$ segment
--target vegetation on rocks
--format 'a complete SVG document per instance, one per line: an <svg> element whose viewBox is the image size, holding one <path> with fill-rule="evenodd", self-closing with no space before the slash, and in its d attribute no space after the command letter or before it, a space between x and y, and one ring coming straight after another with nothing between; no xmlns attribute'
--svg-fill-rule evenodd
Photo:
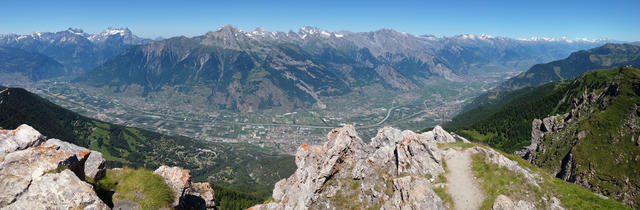
<svg viewBox="0 0 640 210"><path fill-rule="evenodd" d="M115 202L119 200L127 200L135 202L143 209L156 209L166 207L172 202L174 193L165 182L163 178L144 168L137 169L125 168L117 170L108 170L105 176L96 182L96 191L100 192L100 196L104 200ZM114 198L110 198L111 194Z"/></svg>

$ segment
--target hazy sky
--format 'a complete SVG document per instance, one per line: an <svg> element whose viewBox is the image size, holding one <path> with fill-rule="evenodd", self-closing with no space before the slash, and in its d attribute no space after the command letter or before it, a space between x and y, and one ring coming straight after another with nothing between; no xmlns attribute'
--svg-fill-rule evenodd
<svg viewBox="0 0 640 210"><path fill-rule="evenodd" d="M0 33L27 34L38 31L61 31L69 27L80 28L90 33L97 33L108 27L129 27L135 34L150 38L182 35L191 36L200 35L225 25L232 24L245 31L251 31L259 26L271 31L297 31L299 27L306 25L314 26L331 31L347 30L359 32L388 28L417 35L428 34L439 36L449 36L459 34L485 34L518 38L538 37L607 38L625 41L640 41L640 0L592 0L572 1L552 0L532 1L512 0L496 1L474 0L412 1L340 1L326 0L304 1L277 1L273 0L253 1L232 0L218 1L171 1L157 0L153 1L121 0L93 1L43 0L39 1L19 0L1 0L0 5Z"/></svg>

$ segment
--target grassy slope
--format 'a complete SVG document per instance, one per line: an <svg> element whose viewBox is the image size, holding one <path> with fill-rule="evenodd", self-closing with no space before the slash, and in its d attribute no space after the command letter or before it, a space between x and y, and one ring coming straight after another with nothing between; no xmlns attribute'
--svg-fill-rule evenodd
<svg viewBox="0 0 640 210"><path fill-rule="evenodd" d="M534 118L543 118L551 115L567 113L573 106L573 99L582 97L583 92L600 94L612 82L620 85L620 94L606 96L604 101L610 104L605 108L598 102L580 113L583 117L568 123L564 131L545 137L544 143L548 149L545 153L539 153L535 163L549 172L555 174L561 170L562 159L571 153L575 161L574 173L591 185L592 190L628 203L638 198L633 196L640 188L640 164L637 157L640 156L640 149L632 139L639 136L637 107L640 102L640 70L626 67L604 70L599 70L586 73L573 82L552 83L536 88L519 90L511 93L510 97L492 107L484 108L489 114L478 114L483 108L476 108L455 118L447 128L475 141L483 142L509 153L520 149L530 143L531 123ZM585 131L586 136L578 141L577 133Z"/></svg>
<svg viewBox="0 0 640 210"><path fill-rule="evenodd" d="M562 206L568 209L630 209L615 200L601 198L588 190L578 185L566 182L556 178L544 170L535 166L519 157L504 153L500 153L508 158L517 162L521 166L529 169L533 172L539 174L544 180L537 186L529 184L523 176L504 167L486 162L484 155L476 154L472 156L472 170L474 174L486 195L485 201L481 205L480 209L490 209L498 195L505 195L514 200L524 200L532 202L537 208L544 209L545 205L543 198L553 196L560 199ZM437 144L440 149L454 148L458 150L462 150L476 146L487 147L487 146L474 143L469 143L455 142ZM434 188L434 191L444 200L450 200L450 195L447 194L445 188ZM445 177L439 177L437 182L446 182L446 174Z"/></svg>
<svg viewBox="0 0 640 210"><path fill-rule="evenodd" d="M108 170L105 177L95 182L96 190L103 200L104 200L108 203L115 201L124 199L138 203L142 209L151 209L168 208L170 203L173 202L174 194L171 188L165 183L163 178L146 169L136 169L124 168L121 170ZM109 190L115 193L112 199L109 196Z"/></svg>
<svg viewBox="0 0 640 210"><path fill-rule="evenodd" d="M472 169L480 181L481 185L487 196L480 209L491 209L496 197L501 194L505 195L515 200L527 200L532 202L539 208L544 207L543 198L545 196L552 195L560 199L562 206L568 209L630 209L622 204L611 199L603 199L588 190L576 184L565 182L552 176L541 169L534 166L519 157L502 153L507 157L518 162L522 166L528 168L542 176L544 180L538 187L527 183L524 177L504 167L500 167L494 164L487 163L483 155L478 154L473 156Z"/></svg>
<svg viewBox="0 0 640 210"><path fill-rule="evenodd" d="M269 197L273 184L281 179L290 175L296 169L292 156L283 156L271 151L247 144L227 144L198 141L185 137L164 135L140 129L116 125L84 117L56 105L25 90L12 88L0 93L0 126L12 129L22 124L28 124L48 137L61 139L82 146L102 152L108 161L108 165L120 167L124 165L154 169L161 165L173 165L191 169L195 181L208 181L253 195L263 199Z"/></svg>

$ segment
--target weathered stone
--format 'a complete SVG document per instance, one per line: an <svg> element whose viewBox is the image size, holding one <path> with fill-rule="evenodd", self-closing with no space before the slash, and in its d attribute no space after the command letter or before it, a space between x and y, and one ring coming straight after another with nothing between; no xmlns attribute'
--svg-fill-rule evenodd
<svg viewBox="0 0 640 210"><path fill-rule="evenodd" d="M438 197L432 189L430 182L424 178L420 177L416 178L409 176L404 176L404 177L393 179L393 187L394 193L390 200L384 203L381 209L445 209L441 199Z"/></svg>
<svg viewBox="0 0 640 210"><path fill-rule="evenodd" d="M21 194L17 200L8 206L3 207L3 209L91 209L109 209L109 207L98 198L91 185L79 179L74 173L69 170L65 170L59 173L49 173L34 179L27 190Z"/></svg>
<svg viewBox="0 0 640 210"><path fill-rule="evenodd" d="M82 172L81 174L94 180L97 180L104 176L105 170L105 160L100 152L90 150L86 148L82 147L66 142L56 139L49 139L46 143L51 145L55 145L59 146L59 150L76 155L81 162L83 163L81 168Z"/></svg>
<svg viewBox="0 0 640 210"><path fill-rule="evenodd" d="M183 200L186 191L190 186L190 182L191 176L189 170L185 170L179 167L160 166L159 168L154 171L154 174L160 175L165 181L169 187L173 190L174 194L174 202L170 205L174 208L182 204Z"/></svg>
<svg viewBox="0 0 640 210"><path fill-rule="evenodd" d="M18 150L22 150L32 146L36 146L42 143L46 139L38 131L27 125L23 124L14 130L0 130L0 161L3 161L5 156L10 153Z"/></svg>
<svg viewBox="0 0 640 210"><path fill-rule="evenodd" d="M380 129L377 134L368 145L364 145L357 136L353 127L348 125L339 129L335 129L329 133L327 143L322 147L303 144L296 153L296 164L298 168L292 176L277 183L274 188L273 197L278 202L255 206L258 209L280 209L335 208L330 199L340 193L342 197L346 193L357 194L358 200L352 201L362 203L364 207L382 205L385 200L387 208L444 208L441 200L432 192L430 181L426 176L434 177L444 172L442 165L442 153L437 147L437 143L451 142L456 141L455 137L438 127L431 131L419 134L409 131L402 131L387 127ZM340 189L338 185L326 183L335 178L334 183L359 184L358 189ZM393 189L391 192L385 189Z"/></svg>
<svg viewBox="0 0 640 210"><path fill-rule="evenodd" d="M517 202L512 201L511 199L506 196L502 195L499 195L495 200L493 206L492 205L492 210L534 210L537 208L532 203L525 201L521 200Z"/></svg>
<svg viewBox="0 0 640 210"><path fill-rule="evenodd" d="M211 209L215 208L215 202L214 191L212 187L207 183L192 183L186 196L185 201L185 205L191 207L186 209Z"/></svg>
<svg viewBox="0 0 640 210"><path fill-rule="evenodd" d="M55 139L48 140L37 131L28 125L21 125L15 130L0 130L0 190L0 208L13 209L67 209L71 208L98 209L107 209L108 207L98 198L93 190L92 186L82 181L84 179L85 163L91 151L81 147ZM55 169L59 170L64 167L69 168L59 173Z"/></svg>

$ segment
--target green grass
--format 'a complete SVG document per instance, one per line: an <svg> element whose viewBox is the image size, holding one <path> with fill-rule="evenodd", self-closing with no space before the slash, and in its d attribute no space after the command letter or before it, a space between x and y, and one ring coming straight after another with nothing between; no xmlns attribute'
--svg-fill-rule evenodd
<svg viewBox="0 0 640 210"><path fill-rule="evenodd" d="M535 186L529 185L523 176L521 176L515 172L511 171L506 168L491 164L486 163L484 155L478 154L472 155L472 169L476 177L480 179L480 183L485 193L485 199L479 209L491 209L492 206L497 196L503 194L513 199L526 200L528 192L535 192Z"/></svg>
<svg viewBox="0 0 640 210"><path fill-rule="evenodd" d="M121 170L108 170L105 176L96 182L96 191L102 192L111 191L115 192L113 199L114 201L124 199L138 203L142 209L155 209L169 207L169 204L174 200L174 193L164 181L163 178L146 169L136 169L124 168ZM139 194L143 194L144 198L140 198Z"/></svg>
<svg viewBox="0 0 640 210"><path fill-rule="evenodd" d="M478 154L472 156L472 168L476 177L479 178L481 184L485 192L486 197L480 209L491 209L496 197L501 194L505 195L514 200L527 200L532 202L539 208L544 208L542 201L543 196L554 196L560 199L562 206L568 209L631 209L623 204L611 199L603 199L581 186L558 179L545 172L545 171L520 158L513 155L500 152L501 154L508 158L517 162L522 167L527 168L540 175L545 180L539 184L540 188L530 184L519 174L494 164L490 164L485 161L484 155Z"/></svg>
<svg viewBox="0 0 640 210"><path fill-rule="evenodd" d="M433 190L436 194L443 202L448 208L449 209L453 209L455 208L454 204L453 199L447 192L447 191L446 187L434 187Z"/></svg>
<svg viewBox="0 0 640 210"><path fill-rule="evenodd" d="M454 209L454 205L453 198L447 192L446 184L441 187L434 187L433 189L436 194L443 202L449 209ZM448 168L447 167L446 161L443 161L443 167L445 172L438 175L438 176L434 182L434 184L447 183L447 175L450 173ZM451 145L455 143L446 143L444 144L438 144L438 148L442 145Z"/></svg>
<svg viewBox="0 0 640 210"><path fill-rule="evenodd" d="M455 141L457 142L444 143L440 143L437 145L439 149L446 150L452 148L462 150L476 146L475 144L471 143L465 143L461 141Z"/></svg>

